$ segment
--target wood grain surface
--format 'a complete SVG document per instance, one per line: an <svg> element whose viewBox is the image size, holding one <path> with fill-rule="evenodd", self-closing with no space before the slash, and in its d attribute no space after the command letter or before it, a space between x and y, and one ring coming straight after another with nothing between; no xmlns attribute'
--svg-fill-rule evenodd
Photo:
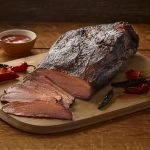
<svg viewBox="0 0 150 150"><path fill-rule="evenodd" d="M41 21L45 22L49 21L62 22L102 22L108 23L110 22L114 22L120 20L125 20L136 23L140 23L141 22L146 23L150 23L150 1L148 0L122 0L124 1L116 0L62 0L27 0L0 0L0 20L3 21Z"/></svg>
<svg viewBox="0 0 150 150"><path fill-rule="evenodd" d="M63 133L48 135L36 135L22 132L15 129L11 127L2 121L0 121L0 149L5 150L58 150L104 150L149 150L150 144L150 109L148 109L143 111L112 120L101 123L76 130ZM33 55L38 53L46 52L49 47L58 37L61 34L68 30L80 27L81 26L90 25L88 24L83 24L79 23L75 24L69 23L49 23L45 24L41 23L34 24L26 23L0 23L0 31L12 28L21 28L30 29L34 31L38 34L38 39L33 50L32 49ZM140 36L140 42L139 51L143 54L150 57L150 24L141 24L137 25L133 25ZM16 58L11 58L4 54L4 52L0 49L0 62L8 61Z"/></svg>

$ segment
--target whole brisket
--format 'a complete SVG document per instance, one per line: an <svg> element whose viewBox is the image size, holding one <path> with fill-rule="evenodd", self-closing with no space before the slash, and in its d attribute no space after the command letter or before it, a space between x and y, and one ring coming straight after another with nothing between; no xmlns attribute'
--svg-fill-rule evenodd
<svg viewBox="0 0 150 150"><path fill-rule="evenodd" d="M107 84L112 78L129 59L131 57L136 53L138 45L139 40L138 36L133 29L132 26L127 23L123 22L118 22L116 23L85 27L67 32L58 39L50 49L47 56L43 60L38 66L38 68L32 73L26 76L26 77L22 83L13 86L7 89L1 98L1 101L10 102L4 106L3 111L17 115L20 114L24 116L41 117L59 118L68 119L73 119L69 109L70 105L74 102L74 98L89 99L92 95L95 90L100 88ZM38 107L34 109L27 113L28 106L31 107ZM63 115L57 113L61 110L64 112ZM21 109L26 111L21 112ZM47 110L51 107L50 111ZM48 103L46 102L51 101Z"/></svg>
<svg viewBox="0 0 150 150"><path fill-rule="evenodd" d="M42 74L46 73L48 77L65 90L76 97L88 99L92 93L93 87L101 87L110 81L110 80L129 59L131 57L136 53L139 39L138 36L133 29L132 26L127 23L123 22L118 22L113 24L101 25L86 27L75 30L70 31L61 36L56 42L50 49L48 54L44 60L39 64L39 68L47 68L45 69L40 69L36 71ZM58 77L67 76L62 78L64 83L58 83L62 80ZM68 74L72 79L68 80ZM50 70L56 70L57 72L53 72ZM69 86L66 85L68 81Z"/></svg>

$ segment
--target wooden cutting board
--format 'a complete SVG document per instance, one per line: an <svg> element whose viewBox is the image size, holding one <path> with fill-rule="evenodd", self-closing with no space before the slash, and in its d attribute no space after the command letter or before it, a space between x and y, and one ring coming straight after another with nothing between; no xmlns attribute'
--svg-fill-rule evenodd
<svg viewBox="0 0 150 150"><path fill-rule="evenodd" d="M150 107L150 92L146 94L141 95L137 95L125 94L121 88L116 88L114 89L115 93L113 101L113 103L103 110L98 110L97 107L99 103L100 102L111 87L112 86L108 85L107 86L97 92L89 101L85 101L77 99L76 100L71 109L72 109L73 115L73 120L71 121L62 120L54 119L41 119L24 117L20 117L12 115L7 114L5 113L1 110L2 104L0 104L0 118L12 126L21 130L34 133L38 133L43 134L59 132L70 130L82 127L93 124L111 119L128 114L145 109ZM120 81L125 79L125 74L126 70L135 68L141 71L143 75L147 76L150 75L150 59L147 58L139 54L136 54L121 71L117 74L113 80L114 81ZM36 65L43 59L46 54L42 54L34 56L33 56L12 61L5 63L12 65L16 65L24 61L26 61L30 64ZM0 95L3 94L4 89L5 89L11 85L18 82L17 80L15 81L0 82ZM22 74L19 80L22 80L23 76Z"/></svg>

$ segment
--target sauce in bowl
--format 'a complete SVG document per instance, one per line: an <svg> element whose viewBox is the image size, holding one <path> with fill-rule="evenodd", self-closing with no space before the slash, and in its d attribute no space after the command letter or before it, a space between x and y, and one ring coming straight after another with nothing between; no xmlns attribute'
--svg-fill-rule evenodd
<svg viewBox="0 0 150 150"><path fill-rule="evenodd" d="M3 37L2 36L1 41L3 41L7 43L23 43L28 42L32 39L31 38L25 35L8 35Z"/></svg>

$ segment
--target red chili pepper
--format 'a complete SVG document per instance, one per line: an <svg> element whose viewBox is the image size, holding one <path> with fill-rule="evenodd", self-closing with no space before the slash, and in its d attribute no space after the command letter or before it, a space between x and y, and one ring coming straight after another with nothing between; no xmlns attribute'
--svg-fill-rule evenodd
<svg viewBox="0 0 150 150"><path fill-rule="evenodd" d="M149 91L149 87L147 83L142 83L137 86L135 87L130 87L124 88L126 93L133 94L144 94L148 92Z"/></svg>
<svg viewBox="0 0 150 150"><path fill-rule="evenodd" d="M3 72L5 71L0 72L0 82L4 81L9 80L15 79L19 77L18 74L14 73L16 72L10 71L6 70L8 71Z"/></svg>
<svg viewBox="0 0 150 150"><path fill-rule="evenodd" d="M127 79L132 80L138 79L140 76L141 72L137 70L132 69L128 71L127 70L126 75Z"/></svg>
<svg viewBox="0 0 150 150"><path fill-rule="evenodd" d="M17 66L11 67L11 70L15 72L26 72L29 66L30 67L34 67L35 70L35 66L31 65L28 65L27 62L25 62L23 63L22 64Z"/></svg>
<svg viewBox="0 0 150 150"><path fill-rule="evenodd" d="M34 67L35 70L35 66L31 65L29 65L25 62L20 65L12 67L4 64L0 64L0 82L8 80L10 80L18 78L20 76L16 73L19 72L26 72L29 66L30 68L30 66Z"/></svg>
<svg viewBox="0 0 150 150"><path fill-rule="evenodd" d="M0 70L0 74L2 74L8 72L8 68L4 67L3 69L1 66Z"/></svg>

